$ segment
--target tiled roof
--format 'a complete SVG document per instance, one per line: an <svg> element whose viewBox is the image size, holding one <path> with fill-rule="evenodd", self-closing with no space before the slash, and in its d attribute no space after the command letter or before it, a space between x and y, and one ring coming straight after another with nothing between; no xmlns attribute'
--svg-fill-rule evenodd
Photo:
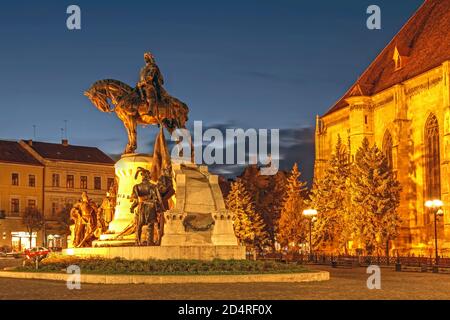
<svg viewBox="0 0 450 320"><path fill-rule="evenodd" d="M445 61L450 60L450 0L426 0L420 8L372 63L349 90L326 114L330 114L347 106L345 99L349 97L355 86L359 85L367 96L373 95L402 82L412 78L438 66ZM407 56L407 62L402 68L396 71L393 59L394 53L396 46L401 56Z"/></svg>
<svg viewBox="0 0 450 320"><path fill-rule="evenodd" d="M41 166L43 165L21 146L18 142L14 141L10 141L0 140L0 162L16 163L23 164Z"/></svg>
<svg viewBox="0 0 450 320"><path fill-rule="evenodd" d="M42 157L46 159L66 161L84 162L88 163L109 164L114 164L114 161L107 155L103 152L97 148L93 147L79 146L49 143L32 141L31 145L30 147Z"/></svg>

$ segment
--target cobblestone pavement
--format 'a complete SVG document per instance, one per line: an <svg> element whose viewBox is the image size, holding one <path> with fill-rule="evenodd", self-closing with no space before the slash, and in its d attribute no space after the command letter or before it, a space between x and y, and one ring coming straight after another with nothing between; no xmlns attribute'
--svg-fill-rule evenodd
<svg viewBox="0 0 450 320"><path fill-rule="evenodd" d="M67 290L65 283L35 280L0 279L0 299L125 299L137 300L142 299L167 299L180 300L199 299L203 300L214 299L246 299L250 300L261 299L293 299L297 300L312 299L450 299L450 275L441 274L404 272L398 273L388 269L381 269L381 290L368 290L366 284L368 276L364 268L344 269L333 269L326 267L315 267L315 269L331 271L331 281L308 283L270 283L236 284L143 285L105 285L83 284L81 290Z"/></svg>

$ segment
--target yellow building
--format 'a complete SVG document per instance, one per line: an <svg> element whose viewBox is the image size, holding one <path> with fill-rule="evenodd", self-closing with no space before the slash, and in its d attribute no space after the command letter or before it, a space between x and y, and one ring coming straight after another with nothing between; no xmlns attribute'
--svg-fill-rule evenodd
<svg viewBox="0 0 450 320"><path fill-rule="evenodd" d="M50 247L65 247L65 235L61 233L61 214L63 210L78 201L83 191L87 192L91 199L100 204L114 181L114 161L107 155L97 148L71 145L64 139L61 144L38 142L28 140L18 142L0 141L0 210L7 219L0 219L0 246L11 246L17 249L22 249L30 244L24 238L19 246L15 235L23 236L26 229L21 222L21 215L27 207L34 206L44 214L45 220L45 225L43 229L36 233L36 241L33 240L32 246L45 244Z"/></svg>
<svg viewBox="0 0 450 320"><path fill-rule="evenodd" d="M401 202L399 210L403 221L400 237L395 241L395 247L405 253L430 254L434 246L434 214L424 206L427 200L439 198L444 201L444 216L438 220L438 231L439 247L445 254L450 251L450 95L450 0L427 0L377 57L349 90L325 115L317 117L316 126L315 179L320 179L323 175L326 164L340 135L343 141L348 141L349 152L353 158L364 137L379 146L387 156L403 187Z"/></svg>
<svg viewBox="0 0 450 320"><path fill-rule="evenodd" d="M21 216L27 208L35 208L42 211L43 205L43 176L44 166L36 159L22 148L17 142L11 141L0 141L0 218L0 248L4 246L18 248L29 247L30 238L23 225ZM36 231L32 236L32 246L42 242L42 233Z"/></svg>

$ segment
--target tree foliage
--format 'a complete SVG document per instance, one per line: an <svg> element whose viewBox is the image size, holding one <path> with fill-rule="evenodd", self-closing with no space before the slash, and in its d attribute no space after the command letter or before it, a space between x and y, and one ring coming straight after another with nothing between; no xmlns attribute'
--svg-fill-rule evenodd
<svg viewBox="0 0 450 320"><path fill-rule="evenodd" d="M33 232L36 231L41 230L44 226L45 221L44 216L42 212L35 208L27 207L24 212L22 216L22 222L23 224L26 228L29 235L30 243L30 247L31 245Z"/></svg>
<svg viewBox="0 0 450 320"><path fill-rule="evenodd" d="M226 205L229 210L234 213L234 227L235 233L240 243L249 246L256 247L260 249L269 243L269 237L263 219L255 210L254 204L242 181L239 178L236 182L232 183L230 191L226 199Z"/></svg>
<svg viewBox="0 0 450 320"><path fill-rule="evenodd" d="M370 146L369 141L364 139L361 146L358 150L355 157L355 161L352 166L350 178L352 209L353 214L352 218L355 236L358 241L366 250L369 254L375 251L380 252L381 249L386 248L387 241L397 238L401 220L397 210L400 200L401 187L388 163L384 154L376 145Z"/></svg>
<svg viewBox="0 0 450 320"><path fill-rule="evenodd" d="M58 228L61 234L70 235L70 227L71 223L70 212L72 208L72 206L68 204L67 204L59 211L57 219L58 227Z"/></svg>
<svg viewBox="0 0 450 320"><path fill-rule="evenodd" d="M347 243L351 234L351 226L349 222L349 203L350 197L348 183L350 172L349 153L347 148L342 142L339 136L337 144L325 171L323 178L315 183L311 192L309 206L318 211L318 218L314 225L313 234L313 242L315 246L327 246L332 248L338 252L347 251Z"/></svg>
<svg viewBox="0 0 450 320"><path fill-rule="evenodd" d="M287 181L286 190L278 226L277 241L284 247L294 245L295 248L300 244L306 241L309 230L307 218L303 215L303 211L305 208L305 204L304 193L306 189L306 183L300 181L301 172L300 174L297 164L294 165Z"/></svg>
<svg viewBox="0 0 450 320"><path fill-rule="evenodd" d="M260 214L264 221L270 240L272 245L274 242L280 216L280 212L282 207L287 178L287 174L283 171L279 171L273 176L262 175L257 165L251 165L247 167L239 178L242 181L250 195L255 205L255 210Z"/></svg>

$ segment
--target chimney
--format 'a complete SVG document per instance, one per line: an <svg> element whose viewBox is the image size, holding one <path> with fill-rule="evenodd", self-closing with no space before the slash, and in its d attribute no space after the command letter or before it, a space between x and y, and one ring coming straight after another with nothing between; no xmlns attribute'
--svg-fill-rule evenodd
<svg viewBox="0 0 450 320"><path fill-rule="evenodd" d="M31 148L33 145L33 139L32 141L31 139L27 141L27 143Z"/></svg>
<svg viewBox="0 0 450 320"><path fill-rule="evenodd" d="M69 144L68 140L66 139L62 139L62 145L64 146L68 146Z"/></svg>

